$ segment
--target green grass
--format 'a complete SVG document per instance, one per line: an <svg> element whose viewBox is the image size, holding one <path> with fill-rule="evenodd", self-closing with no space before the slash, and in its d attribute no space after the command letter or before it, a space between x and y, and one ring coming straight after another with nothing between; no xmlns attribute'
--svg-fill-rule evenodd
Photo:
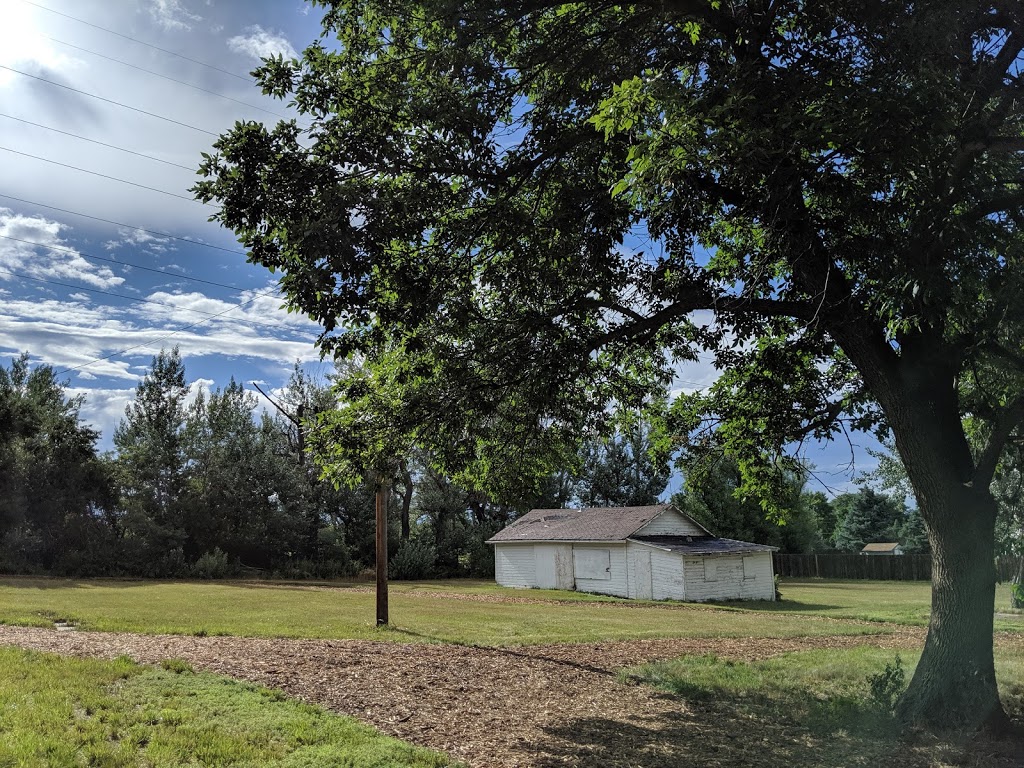
<svg viewBox="0 0 1024 768"><path fill-rule="evenodd" d="M0 579L0 623L47 626L56 620L69 620L83 629L145 633L369 639L402 642L444 642L496 646L650 638L735 636L782 637L809 635L866 634L886 631L884 624L864 624L846 619L921 625L928 621L929 585L915 582L785 581L782 602L729 603L718 607L683 604L644 603L573 592L505 589L488 582L393 582L390 600L392 627L383 630L374 627L374 593L363 585L321 590L295 583L173 582L12 578ZM996 620L998 629L1024 629L1024 616ZM491 598L503 596L555 602L487 602ZM1008 604L1008 593L998 599Z"/></svg>
<svg viewBox="0 0 1024 768"><path fill-rule="evenodd" d="M784 579L781 586L783 601L776 603L731 603L727 605L765 611L810 614L839 618L924 626L928 623L930 612L931 584L927 582L877 581L854 580ZM1000 612L1010 613L1010 585L1005 583L997 585L994 609ZM1024 631L1024 616L1011 618L996 618L996 630L1009 630Z"/></svg>
<svg viewBox="0 0 1024 768"><path fill-rule="evenodd" d="M354 589L312 590L299 586L199 582L81 581L8 578L0 580L0 623L46 626L57 619L71 621L83 629L152 633L369 639L402 642L447 642L493 646L640 638L734 636L790 637L811 634L862 634L880 631L876 627L832 621L808 621L803 617L686 606L637 605L623 601L582 599L563 604L491 602L454 599L432 593L439 585L393 585L390 601L391 629L374 628L374 594ZM457 585L458 592L493 594L495 589ZM542 592L504 590L500 593L529 598L546 596ZM572 599L575 593L546 593L550 596Z"/></svg>
<svg viewBox="0 0 1024 768"><path fill-rule="evenodd" d="M207 674L194 674L184 662L167 662L160 668L141 667L126 659L112 661L79 660L0 647L0 765L27 768L93 766L97 768L205 766L307 768L334 766L341 768L436 768L452 765L445 756L409 746L354 721L287 698L281 693Z"/></svg>

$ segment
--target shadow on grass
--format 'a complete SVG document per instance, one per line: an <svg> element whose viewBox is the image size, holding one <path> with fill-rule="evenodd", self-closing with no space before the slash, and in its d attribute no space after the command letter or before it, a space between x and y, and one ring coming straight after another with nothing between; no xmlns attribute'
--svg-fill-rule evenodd
<svg viewBox="0 0 1024 768"><path fill-rule="evenodd" d="M979 744L970 738L945 740L918 733L903 739L891 717L849 701L830 702L807 695L778 699L761 696L739 696L725 692L710 697L703 690L696 698L665 693L655 696L679 703L678 709L633 722L599 718L581 719L545 728L546 738L533 746L539 754L531 764L541 768L556 768L567 764L607 768L675 768L679 766L748 766L762 768L789 768L817 766L894 765L909 768L951 764L976 768L1008 768L1021 765L1019 744L1006 742Z"/></svg>
<svg viewBox="0 0 1024 768"><path fill-rule="evenodd" d="M738 609L746 611L792 613L811 613L832 610L839 610L844 606L804 602L785 598L778 601L743 601L709 602L704 605L728 609Z"/></svg>

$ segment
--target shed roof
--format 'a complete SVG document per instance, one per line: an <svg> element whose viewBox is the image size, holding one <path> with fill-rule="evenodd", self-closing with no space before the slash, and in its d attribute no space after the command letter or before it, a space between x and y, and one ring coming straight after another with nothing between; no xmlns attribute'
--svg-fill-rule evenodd
<svg viewBox="0 0 1024 768"><path fill-rule="evenodd" d="M862 552L890 552L901 546L896 542L884 542L882 543L867 543L862 550Z"/></svg>
<svg viewBox="0 0 1024 768"><path fill-rule="evenodd" d="M749 553L765 551L777 551L778 547L710 536L636 536L629 539L631 540L676 553L697 555Z"/></svg>
<svg viewBox="0 0 1024 768"><path fill-rule="evenodd" d="M493 536L487 543L527 541L624 541L662 513L675 508L670 504L646 506L563 509L535 509L526 514Z"/></svg>

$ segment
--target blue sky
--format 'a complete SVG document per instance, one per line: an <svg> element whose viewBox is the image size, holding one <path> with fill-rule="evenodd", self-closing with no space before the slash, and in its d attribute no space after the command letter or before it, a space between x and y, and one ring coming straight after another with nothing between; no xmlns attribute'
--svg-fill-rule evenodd
<svg viewBox="0 0 1024 768"><path fill-rule="evenodd" d="M0 359L28 350L34 362L51 364L86 401L83 416L103 432L102 449L111 447L110 436L155 352L177 344L196 388L222 386L232 376L243 382L257 381L272 389L284 385L296 359L315 373L327 372L312 344L318 327L304 318L282 312L273 277L263 268L249 265L230 233L207 221L211 209L189 198L201 152L238 118L273 122L289 112L287 106L263 97L246 75L266 54L294 55L319 35L320 10L295 0L0 0L4 23L0 28ZM843 490L849 483L850 448L845 442L806 451L827 484ZM677 388L691 390L713 383L716 373L707 362L681 366ZM871 468L870 456L857 449L857 469Z"/></svg>

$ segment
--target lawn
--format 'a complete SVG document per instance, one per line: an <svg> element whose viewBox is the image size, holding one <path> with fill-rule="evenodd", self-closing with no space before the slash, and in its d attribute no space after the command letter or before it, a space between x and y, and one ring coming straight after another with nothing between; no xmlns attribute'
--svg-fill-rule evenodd
<svg viewBox="0 0 1024 768"><path fill-rule="evenodd" d="M259 583L92 581L8 578L0 580L0 623L46 626L57 620L68 621L83 629L148 633L367 639L401 642L444 642L496 646L641 638L747 636L774 637L875 633L885 628L838 620L808 621L806 616L730 610L688 605L638 605L633 602L574 598L576 593L548 593L501 590L483 585L394 584L389 598L393 627L383 630L373 627L374 593L364 588L311 589L306 586ZM510 597L514 599L551 597L570 598L565 602L520 602L494 601Z"/></svg>
<svg viewBox="0 0 1024 768"><path fill-rule="evenodd" d="M728 605L763 611L788 612L879 622L891 622L921 626L927 625L930 613L931 583L927 582L801 579L787 579L782 582L783 601L776 603L733 603ZM1004 583L996 586L995 611L1010 612L1010 584ZM996 618L996 629L1024 631L1024 615Z"/></svg>
<svg viewBox="0 0 1024 768"><path fill-rule="evenodd" d="M182 662L166 662L163 668L142 667L126 659L103 661L73 659L0 647L0 765L28 768L66 766L177 768L186 765L233 767L359 766L363 768L437 768L452 765L447 757L386 737L366 725L287 698L278 692L204 673L194 673Z"/></svg>
<svg viewBox="0 0 1024 768"><path fill-rule="evenodd" d="M493 646L646 638L736 636L783 637L806 635L865 634L885 631L885 624L864 624L863 620L921 625L927 622L929 590L927 583L784 581L782 603L731 603L720 607L679 604L640 603L571 592L502 589L490 582L417 582L392 584L390 602L393 627L383 630L373 627L374 593L364 585L332 588L265 582L174 582L0 578L0 623L47 626L56 620L70 621L82 629L151 633L370 639L401 642L446 642ZM998 620L1000 629L1022 629L1024 621L1016 617ZM997 600L1009 605L1008 592Z"/></svg>

